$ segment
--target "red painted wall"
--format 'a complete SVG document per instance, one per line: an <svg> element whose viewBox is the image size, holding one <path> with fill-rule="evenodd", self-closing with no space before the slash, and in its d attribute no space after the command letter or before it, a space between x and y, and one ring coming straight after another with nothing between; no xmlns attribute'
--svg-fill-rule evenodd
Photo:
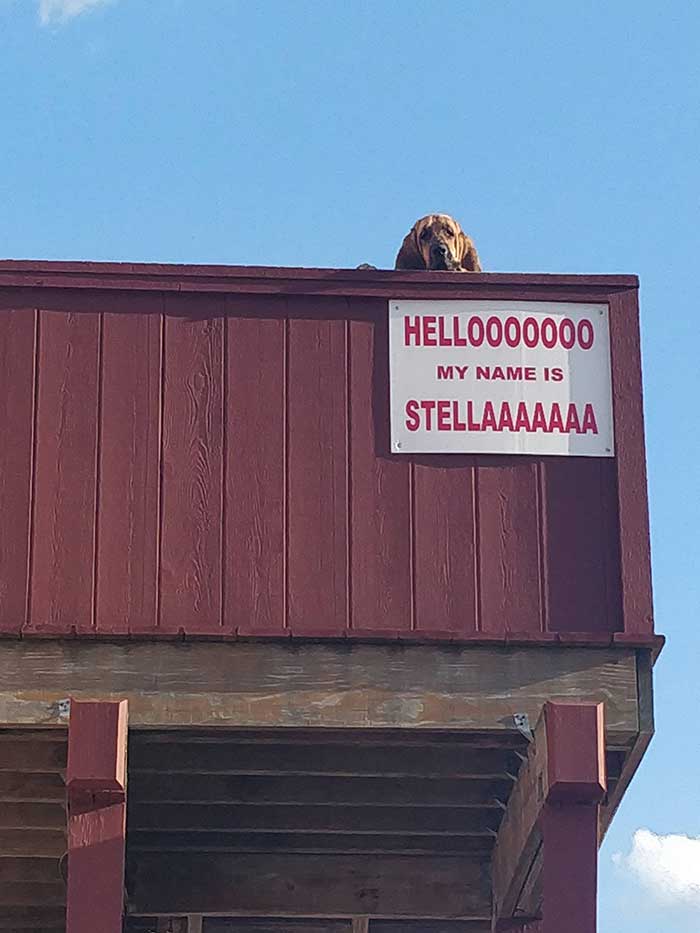
<svg viewBox="0 0 700 933"><path fill-rule="evenodd" d="M652 632L636 290L633 277L523 276L77 264L0 263L0 627L3 634L331 635L543 639L566 633L621 634L642 640ZM518 298L610 301L617 455L616 459L392 455L389 446L386 308L388 297Z"/></svg>

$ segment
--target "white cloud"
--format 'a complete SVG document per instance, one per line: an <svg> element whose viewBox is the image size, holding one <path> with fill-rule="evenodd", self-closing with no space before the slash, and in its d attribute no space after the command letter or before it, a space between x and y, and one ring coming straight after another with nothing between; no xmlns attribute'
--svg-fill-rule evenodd
<svg viewBox="0 0 700 933"><path fill-rule="evenodd" d="M619 853L612 856L615 864L633 874L640 883L652 892L660 903L682 903L700 907L700 837L690 837L683 835L658 835L646 829L640 829L633 835L631 852L627 856Z"/></svg>
<svg viewBox="0 0 700 933"><path fill-rule="evenodd" d="M47 25L54 21L63 21L77 16L99 5L109 2L109 0L39 0L39 17L42 25Z"/></svg>

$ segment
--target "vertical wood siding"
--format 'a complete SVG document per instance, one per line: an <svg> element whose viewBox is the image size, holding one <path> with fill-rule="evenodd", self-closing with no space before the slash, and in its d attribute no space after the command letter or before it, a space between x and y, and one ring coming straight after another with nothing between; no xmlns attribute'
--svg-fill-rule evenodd
<svg viewBox="0 0 700 933"><path fill-rule="evenodd" d="M0 633L339 636L545 637L550 633L610 633L623 630L618 477L615 460L566 458L403 456L390 453L386 301L377 298L129 293L44 292L17 289L0 294L0 504Z"/></svg>
<svg viewBox="0 0 700 933"><path fill-rule="evenodd" d="M36 334L37 313L32 309L15 308L12 296L8 296L8 300L0 305L0 633L18 634L26 617L28 586L28 570L33 452Z"/></svg>
<svg viewBox="0 0 700 933"><path fill-rule="evenodd" d="M49 311L40 309L38 325L35 461L31 548L31 572L28 628L43 632L91 632L94 626L94 578L96 531L97 451L100 398L99 385L102 321L100 312Z"/></svg>

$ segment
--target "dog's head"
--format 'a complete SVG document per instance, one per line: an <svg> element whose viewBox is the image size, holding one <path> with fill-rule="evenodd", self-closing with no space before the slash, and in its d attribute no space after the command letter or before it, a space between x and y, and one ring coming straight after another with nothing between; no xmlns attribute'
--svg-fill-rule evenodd
<svg viewBox="0 0 700 933"><path fill-rule="evenodd" d="M481 271L479 259L472 241L462 230L459 224L451 216L444 214L430 214L417 221L405 238L397 256L395 265L395 269L412 269L462 271Z"/></svg>

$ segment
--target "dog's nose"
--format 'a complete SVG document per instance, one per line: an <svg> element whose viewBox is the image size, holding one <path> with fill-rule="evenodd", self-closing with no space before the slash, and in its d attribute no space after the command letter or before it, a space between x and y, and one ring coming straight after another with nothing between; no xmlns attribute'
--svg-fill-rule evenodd
<svg viewBox="0 0 700 933"><path fill-rule="evenodd" d="M431 245L431 251L436 254L445 257L450 253L446 244L441 242L438 242Z"/></svg>

